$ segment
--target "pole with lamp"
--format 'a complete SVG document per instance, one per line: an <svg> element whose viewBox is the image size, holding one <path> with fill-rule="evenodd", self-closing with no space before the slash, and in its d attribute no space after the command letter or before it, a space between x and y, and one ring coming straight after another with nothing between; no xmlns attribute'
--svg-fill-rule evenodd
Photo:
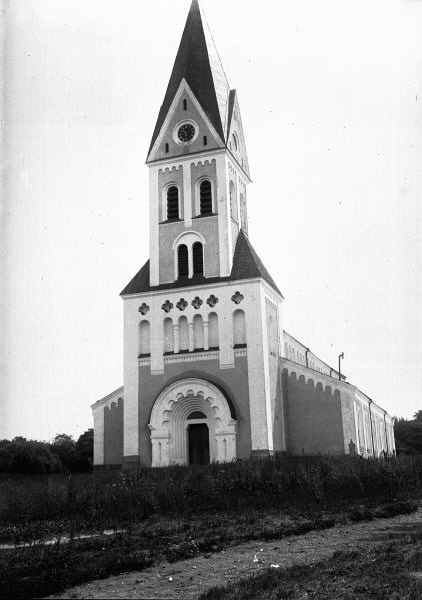
<svg viewBox="0 0 422 600"><path fill-rule="evenodd" d="M338 360L339 367L338 372L339 376L339 380L341 380L341 359L344 359L344 352L343 352L339 355Z"/></svg>

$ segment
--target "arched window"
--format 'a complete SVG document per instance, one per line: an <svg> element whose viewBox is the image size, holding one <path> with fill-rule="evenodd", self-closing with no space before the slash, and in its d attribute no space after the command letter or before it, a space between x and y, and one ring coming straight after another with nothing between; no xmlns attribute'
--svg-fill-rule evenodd
<svg viewBox="0 0 422 600"><path fill-rule="evenodd" d="M179 345L180 351L189 351L189 335L187 318L184 316L179 318Z"/></svg>
<svg viewBox="0 0 422 600"><path fill-rule="evenodd" d="M212 214L212 193L211 182L208 180L203 180L200 185L200 215L208 214Z"/></svg>
<svg viewBox="0 0 422 600"><path fill-rule="evenodd" d="M194 349L204 349L204 341L203 324L202 315L195 315L193 319L193 335Z"/></svg>
<svg viewBox="0 0 422 600"><path fill-rule="evenodd" d="M205 134L203 137L203 145L206 146L207 144L207 137Z"/></svg>
<svg viewBox="0 0 422 600"><path fill-rule="evenodd" d="M189 273L189 268L188 249L185 244L181 244L178 248L178 277L180 278L184 277L188 277Z"/></svg>
<svg viewBox="0 0 422 600"><path fill-rule="evenodd" d="M183 101L183 110L187 110L187 101L185 98Z"/></svg>
<svg viewBox="0 0 422 600"><path fill-rule="evenodd" d="M215 312L210 313L208 318L209 326L209 348L214 349L219 347L219 342L218 321L218 317Z"/></svg>
<svg viewBox="0 0 422 600"><path fill-rule="evenodd" d="M167 143L165 143L165 152L168 153L169 151L169 144Z"/></svg>
<svg viewBox="0 0 422 600"><path fill-rule="evenodd" d="M230 205L231 217L237 224L238 220L237 207L237 203L235 189L234 183L230 181L229 189L230 201Z"/></svg>
<svg viewBox="0 0 422 600"><path fill-rule="evenodd" d="M171 318L165 318L163 324L164 349L164 353L174 352L174 335L173 322Z"/></svg>
<svg viewBox="0 0 422 600"><path fill-rule="evenodd" d="M175 186L170 186L167 191L167 220L178 219L179 217L179 197L178 188Z"/></svg>
<svg viewBox="0 0 422 600"><path fill-rule="evenodd" d="M243 310L238 309L234 311L233 316L233 343L234 347L241 347L246 345L246 337L245 318L245 314Z"/></svg>
<svg viewBox="0 0 422 600"><path fill-rule="evenodd" d="M192 247L193 259L193 274L199 274L203 275L204 271L203 264L203 247L201 242L195 242Z"/></svg>
<svg viewBox="0 0 422 600"><path fill-rule="evenodd" d="M142 320L139 325L139 356L150 355L150 324L148 320Z"/></svg>
<svg viewBox="0 0 422 600"><path fill-rule="evenodd" d="M187 418L188 420L195 419L205 419L207 418L205 414L201 411L193 411Z"/></svg>

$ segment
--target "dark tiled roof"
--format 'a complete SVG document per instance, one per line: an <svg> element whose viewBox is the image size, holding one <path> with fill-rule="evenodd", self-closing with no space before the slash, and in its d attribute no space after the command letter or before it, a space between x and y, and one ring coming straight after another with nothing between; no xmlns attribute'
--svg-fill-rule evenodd
<svg viewBox="0 0 422 600"><path fill-rule="evenodd" d="M195 96L223 141L224 135L226 113L229 90L229 86L207 25L203 23L201 12L197 0L193 0L188 16L165 96L161 106L148 153L149 154L157 138L172 103L183 78L187 81Z"/></svg>
<svg viewBox="0 0 422 600"><path fill-rule="evenodd" d="M203 284L206 285L227 281L248 280L246 279L260 278L264 279L273 289L281 295L280 291L250 243L243 230L240 230L237 240L234 254L232 270L229 277L221 277L205 278L201 276L197 276L187 279L178 280L172 283L168 283L153 287L149 286L150 261L148 260L141 269L128 284L123 290L120 295L126 295L161 290L195 286Z"/></svg>
<svg viewBox="0 0 422 600"><path fill-rule="evenodd" d="M271 287L281 295L280 291L259 257L250 243L248 238L242 230L240 230L237 241L234 254L232 271L230 276L230 280L239 280L260 277L266 281Z"/></svg>

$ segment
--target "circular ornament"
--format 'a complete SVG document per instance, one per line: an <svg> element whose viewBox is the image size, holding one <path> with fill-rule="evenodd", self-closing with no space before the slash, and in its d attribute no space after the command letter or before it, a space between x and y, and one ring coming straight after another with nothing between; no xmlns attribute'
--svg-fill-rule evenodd
<svg viewBox="0 0 422 600"><path fill-rule="evenodd" d="M173 131L173 137L174 141L180 145L187 145L193 142L197 138L199 130L198 125L194 121L186 120L177 124Z"/></svg>
<svg viewBox="0 0 422 600"><path fill-rule="evenodd" d="M193 125L189 123L187 123L183 125L178 129L178 137L181 142L186 143L191 141L194 137L195 133L195 129Z"/></svg>

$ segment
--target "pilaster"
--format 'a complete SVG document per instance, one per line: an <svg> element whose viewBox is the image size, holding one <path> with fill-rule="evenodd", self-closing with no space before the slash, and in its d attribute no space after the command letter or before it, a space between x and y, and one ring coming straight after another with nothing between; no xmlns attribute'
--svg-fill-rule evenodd
<svg viewBox="0 0 422 600"><path fill-rule="evenodd" d="M192 197L191 174L191 165L190 161L183 164L183 188L184 210L184 219L185 227L192 227ZM190 277L193 275L189 275Z"/></svg>
<svg viewBox="0 0 422 600"><path fill-rule="evenodd" d="M101 407L93 412L94 426L95 435L94 438L94 451L93 462L94 466L104 465L104 407Z"/></svg>
<svg viewBox="0 0 422 600"><path fill-rule="evenodd" d="M138 327L134 328L131 316L131 302L125 301L124 306L124 409L123 413L124 435L124 448L123 455L130 461L136 457L139 459L139 441L138 410L139 396L138 341Z"/></svg>
<svg viewBox="0 0 422 600"><path fill-rule="evenodd" d="M225 277L230 275L232 263L231 224L230 219L230 209L228 205L229 201L229 183L227 171L227 160L224 154L216 155L216 179L218 222L218 234L220 273L220 277Z"/></svg>
<svg viewBox="0 0 422 600"><path fill-rule="evenodd" d="M149 184L150 206L150 285L153 286L159 285L159 214L160 200L158 190L158 168L150 165L149 174Z"/></svg>

